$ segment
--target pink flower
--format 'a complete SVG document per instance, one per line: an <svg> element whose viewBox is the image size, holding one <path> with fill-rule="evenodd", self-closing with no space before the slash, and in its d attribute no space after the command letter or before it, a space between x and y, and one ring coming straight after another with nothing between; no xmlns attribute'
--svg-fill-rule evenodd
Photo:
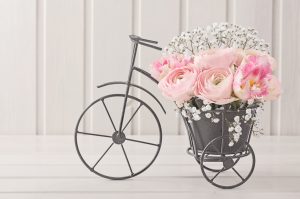
<svg viewBox="0 0 300 199"><path fill-rule="evenodd" d="M199 73L196 84L195 91L194 91L196 96L203 100L220 105L221 105L233 102L234 101L238 99L232 96L233 89L232 91L233 75L233 74L230 68L220 67L213 67L211 68L203 71Z"/></svg>
<svg viewBox="0 0 300 199"><path fill-rule="evenodd" d="M169 61L166 57L162 57L161 59L155 61L150 65L151 67L151 74L155 79L159 80L163 78L169 71Z"/></svg>
<svg viewBox="0 0 300 199"><path fill-rule="evenodd" d="M272 70L274 63L273 58L266 54L259 53L257 54L252 54L245 56L241 64L237 70L234 78L233 87L234 92L236 96L243 100L254 99L260 99L269 96L271 99L270 92L274 92L275 96L278 93L277 88L270 88L278 86L278 82L272 75Z"/></svg>
<svg viewBox="0 0 300 199"><path fill-rule="evenodd" d="M275 100L280 96L281 92L281 86L279 80L274 76L272 76L269 82L269 94L263 98L265 99L263 100Z"/></svg>
<svg viewBox="0 0 300 199"><path fill-rule="evenodd" d="M159 88L162 92L165 97L171 100L176 101L177 104L180 104L192 98L193 96L195 82L198 74L198 68L195 67L191 65L187 66L185 66L173 69L159 82L158 86Z"/></svg>
<svg viewBox="0 0 300 199"><path fill-rule="evenodd" d="M170 70L173 69L181 67L186 66L193 63L193 59L190 57L185 56L181 54L173 54L166 57L163 57L158 60L155 61L150 65L151 69L151 73L154 78L158 80L160 80L167 75Z"/></svg>
<svg viewBox="0 0 300 199"><path fill-rule="evenodd" d="M245 56L248 56L252 55L255 56L266 56L265 58L267 59L271 66L271 69L274 70L276 68L277 64L275 59L271 56L267 54L260 51L255 50L251 49L246 50L244 53L243 52L245 58Z"/></svg>
<svg viewBox="0 0 300 199"><path fill-rule="evenodd" d="M238 65L240 65L242 59L242 55L240 50L231 48L226 48L224 49L212 49L204 51L201 51L198 56L195 56L195 65L203 69L208 69L212 67L219 67L230 68L233 64Z"/></svg>

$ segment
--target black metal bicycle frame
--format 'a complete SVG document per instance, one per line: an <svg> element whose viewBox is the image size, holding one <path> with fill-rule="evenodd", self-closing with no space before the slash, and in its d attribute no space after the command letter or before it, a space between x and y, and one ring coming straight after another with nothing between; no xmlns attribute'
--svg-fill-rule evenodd
<svg viewBox="0 0 300 199"><path fill-rule="evenodd" d="M162 50L162 48L152 45L150 44L156 44L159 42L141 38L135 35L131 35L129 36L133 44L133 52L132 54L130 66L128 78L126 83L126 87L125 96L123 104L121 117L119 126L118 133L121 133L122 131L123 124L126 107L130 86L134 84L131 84L133 72L135 71L139 72L157 84L158 82L157 80L152 77L150 73L147 72L140 68L134 66L137 52L139 44L145 46L158 50ZM148 93L150 93L148 90L144 89L142 89ZM154 97L159 103L161 106L161 103L156 99L158 98ZM114 84L114 82L109 83L111 84L107 84L107 85Z"/></svg>

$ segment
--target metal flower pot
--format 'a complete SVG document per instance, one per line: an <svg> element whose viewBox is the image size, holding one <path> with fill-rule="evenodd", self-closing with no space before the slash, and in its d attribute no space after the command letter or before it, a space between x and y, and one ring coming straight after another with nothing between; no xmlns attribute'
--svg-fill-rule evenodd
<svg viewBox="0 0 300 199"><path fill-rule="evenodd" d="M246 110L233 111L231 110L225 110L219 111L209 111L219 118L219 123L213 123L210 119L205 117L205 112L200 113L201 119L197 121L191 120L184 118L184 122L186 126L190 139L191 148L193 148L197 151L201 153L208 144L213 140L218 137L226 135L230 135L228 130L229 126L229 122L234 121L234 116L240 116L240 119L245 114ZM241 123L242 131L240 138L249 143L250 139L253 125L253 120L244 121L244 119ZM229 146L229 140L224 141L220 141L215 144L219 151L221 151L225 154L229 154L233 153L240 147L238 142L233 145L234 146ZM212 150L211 153L215 153Z"/></svg>

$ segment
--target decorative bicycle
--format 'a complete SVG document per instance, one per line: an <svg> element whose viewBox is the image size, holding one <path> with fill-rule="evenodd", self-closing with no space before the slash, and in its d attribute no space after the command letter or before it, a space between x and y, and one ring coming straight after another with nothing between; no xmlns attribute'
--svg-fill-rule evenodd
<svg viewBox="0 0 300 199"><path fill-rule="evenodd" d="M102 88L113 85L125 85L126 89L124 94L109 94L99 98L90 104L83 112L78 120L75 131L75 144L77 152L81 160L90 171L102 177L115 180L127 179L136 176L140 174L150 167L157 157L161 147L162 141L162 128L158 117L155 112L146 102L134 96L130 95L130 88L138 89L144 92L152 98L164 113L167 113L160 101L151 92L139 85L132 83L132 75L135 70L154 82L159 83L149 73L135 66L135 62L138 46L141 45L158 50L163 50L159 47L155 46L158 42L142 38L135 35L129 35L130 38L133 43L132 57L127 82L115 81L96 86ZM225 132L225 123L217 125L213 128L206 126L199 121L190 122L188 119L183 117L184 122L187 128L190 144L187 152L194 157L201 167L201 170L205 178L212 184L220 188L233 188L241 185L249 179L254 169L255 163L255 156L252 148L249 143L253 125L252 123L234 147L228 147L229 139ZM137 136L133 137L125 131L131 126L137 114L147 115L147 122L153 121L152 126L151 135L140 137ZM106 130L94 132L87 132L84 127L91 116L99 117L98 127L106 126ZM114 115L120 117L118 126L113 119L111 108L116 109L116 105L120 105L120 112ZM235 167L240 164L243 166L241 170L245 171L244 166L250 164L250 169L246 171L246 175L243 176ZM224 122L224 118L231 114L240 114L236 112L230 112L223 110L220 115ZM102 164L109 156L113 159L107 164ZM250 162L243 164L241 160L250 157ZM127 148L126 143L137 144L135 147ZM120 169L121 156L123 156L124 168ZM127 106L132 108L132 104L136 105L135 111L128 110ZM225 174L228 171L233 171L236 175L230 175ZM101 111L102 117L95 113ZM107 122L100 122L106 117ZM90 144L81 144L82 141ZM91 145L94 140L96 145ZM220 183L215 180L220 178ZM110 122L110 128L106 125ZM221 173L225 175L221 179ZM97 153L102 149L102 153ZM144 150L140 150L143 146Z"/></svg>

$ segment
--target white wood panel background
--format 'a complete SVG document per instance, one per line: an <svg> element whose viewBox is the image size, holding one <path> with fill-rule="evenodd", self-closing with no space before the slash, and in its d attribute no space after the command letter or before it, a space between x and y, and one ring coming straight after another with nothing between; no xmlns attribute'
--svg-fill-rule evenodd
<svg viewBox="0 0 300 199"><path fill-rule="evenodd" d="M159 41L161 46L166 45L171 38L183 31L217 22L226 21L256 28L262 37L272 44L273 55L278 59L279 65L276 71L282 82L283 95L278 102L266 105L263 120L263 126L266 134L277 135L300 135L298 128L300 107L299 103L300 93L299 84L296 79L300 74L297 59L300 54L300 1L295 0L144 0L30 0L25 2L21 0L0 0L0 66L1 70L0 87L0 134L69 134L73 133L77 118L83 109L91 102L104 94L124 91L124 87L99 90L95 86L108 81L119 80L126 80L129 66L131 45L128 38L128 34L136 34ZM156 109L163 125L163 133L172 134L181 134L185 132L179 116L174 110L173 104L163 99L155 86L139 76L135 76L134 81L148 88L155 93L164 104L168 112L165 117L156 106ZM140 48L137 58L137 65L147 70L150 61L158 57L160 53L151 49ZM150 133L151 127L147 122L147 118L139 115L131 129L133 134ZM93 130L103 125L97 117L97 113L90 113L90 118L85 124L86 129ZM136 90L131 93L140 97L152 106L156 105L142 93ZM118 116L117 107L111 107L112 112Z"/></svg>

